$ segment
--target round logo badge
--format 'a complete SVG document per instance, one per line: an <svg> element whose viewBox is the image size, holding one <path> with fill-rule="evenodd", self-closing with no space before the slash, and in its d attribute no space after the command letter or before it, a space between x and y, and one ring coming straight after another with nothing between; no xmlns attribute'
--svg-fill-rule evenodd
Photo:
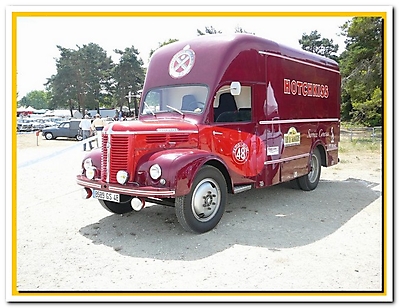
<svg viewBox="0 0 399 308"><path fill-rule="evenodd" d="M238 164L242 164L246 162L248 159L249 153L249 149L247 145L243 142L241 141L234 146L232 152L232 157L234 161Z"/></svg>
<svg viewBox="0 0 399 308"><path fill-rule="evenodd" d="M170 62L169 67L169 73L171 77L176 78L180 78L188 74L191 70L194 64L195 60L195 54L193 50L188 47L190 46L186 46L184 49L175 54Z"/></svg>

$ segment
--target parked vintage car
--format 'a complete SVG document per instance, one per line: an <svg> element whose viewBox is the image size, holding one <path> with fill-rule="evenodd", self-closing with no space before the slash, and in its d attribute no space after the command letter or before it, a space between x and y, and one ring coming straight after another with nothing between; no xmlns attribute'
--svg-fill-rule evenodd
<svg viewBox="0 0 399 308"><path fill-rule="evenodd" d="M52 127L57 126L57 123L50 120L51 119L43 118L39 118L34 120L36 121L33 123L32 124L32 130L41 130L47 127Z"/></svg>
<svg viewBox="0 0 399 308"><path fill-rule="evenodd" d="M70 121L65 121L60 123L58 126L45 128L42 131L42 135L48 140L55 139L61 137L70 138L74 138L80 142L83 138L79 128L80 120L68 120Z"/></svg>
<svg viewBox="0 0 399 308"><path fill-rule="evenodd" d="M26 132L31 131L33 130L33 126L34 120L29 118L22 118L17 120L17 131L20 132Z"/></svg>

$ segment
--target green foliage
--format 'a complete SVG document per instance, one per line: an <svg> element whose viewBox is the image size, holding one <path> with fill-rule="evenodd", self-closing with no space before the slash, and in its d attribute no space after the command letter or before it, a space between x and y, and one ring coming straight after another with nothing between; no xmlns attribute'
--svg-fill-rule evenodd
<svg viewBox="0 0 399 308"><path fill-rule="evenodd" d="M35 109L48 109L49 107L49 103L48 92L44 91L41 91L35 90L30 92L25 96L18 102L18 107L23 106L27 107L30 106L34 108Z"/></svg>
<svg viewBox="0 0 399 308"><path fill-rule="evenodd" d="M202 30L197 29L197 35L200 36L208 34L221 34L222 32L212 27L214 26L206 26L205 28L205 32L200 31Z"/></svg>
<svg viewBox="0 0 399 308"><path fill-rule="evenodd" d="M112 72L112 75L114 79L115 90L114 93L114 103L121 108L124 104L128 103L130 108L129 100L127 100L126 95L130 92L136 95L140 89L141 90L143 86L145 76L145 72L143 68L143 61L138 57L139 51L132 46L129 48L127 48L123 51L119 50L115 50L115 54L116 53L121 55L120 59L119 64L115 66ZM137 103L138 103L135 99L131 99L136 110L137 115Z"/></svg>
<svg viewBox="0 0 399 308"><path fill-rule="evenodd" d="M346 50L341 54L339 59L342 78L342 94L341 99L342 103L341 114L343 119L353 119L353 121L364 125L373 126L382 125L382 98L381 89L383 88L382 71L382 19L378 17L356 17L346 23L341 28L342 34L346 36Z"/></svg>
<svg viewBox="0 0 399 308"><path fill-rule="evenodd" d="M151 49L149 56L151 58L154 52L158 49L164 46L178 41L178 39L169 39L169 40L162 42L164 43L159 43L159 45L155 50Z"/></svg>
<svg viewBox="0 0 399 308"><path fill-rule="evenodd" d="M235 31L235 33L245 33L255 35L255 33L246 31L246 30L239 26L236 26Z"/></svg>
<svg viewBox="0 0 399 308"><path fill-rule="evenodd" d="M299 43L302 49L307 51L321 55L332 59L337 61L338 57L334 54L338 51L339 44L333 44L333 39L321 38L321 33L320 35L316 29L308 35L304 32L301 39L299 39Z"/></svg>
<svg viewBox="0 0 399 308"><path fill-rule="evenodd" d="M360 123L370 127L376 126L380 126L382 122L382 93L381 89L377 87L374 90L370 99L368 99L365 101L355 101L352 103L353 107L353 111L351 112L353 116L353 121L356 123Z"/></svg>

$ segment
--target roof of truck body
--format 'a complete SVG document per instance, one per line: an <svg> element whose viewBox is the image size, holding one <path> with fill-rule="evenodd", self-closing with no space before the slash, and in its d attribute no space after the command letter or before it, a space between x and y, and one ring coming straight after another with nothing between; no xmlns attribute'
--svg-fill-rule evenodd
<svg viewBox="0 0 399 308"><path fill-rule="evenodd" d="M339 70L338 64L333 60L313 53L288 47L267 39L248 34L239 34L225 35L214 34L210 35L199 36L189 40L175 42L164 46L155 51L151 59L147 73L146 81L150 81L151 86L166 85L175 83L200 83L213 84L218 82L222 77L229 65L243 53L247 54L245 61L257 61L256 59L262 53L270 56L275 55L283 58L314 65L338 72ZM172 78L169 73L169 67L171 60L177 53L185 48L190 49L195 53L195 63L191 72L186 75L182 78Z"/></svg>

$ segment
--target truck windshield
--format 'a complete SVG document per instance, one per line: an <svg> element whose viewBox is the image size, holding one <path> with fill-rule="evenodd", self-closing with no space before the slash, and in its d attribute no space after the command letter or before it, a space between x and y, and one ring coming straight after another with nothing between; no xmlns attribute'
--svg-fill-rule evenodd
<svg viewBox="0 0 399 308"><path fill-rule="evenodd" d="M208 94L208 88L204 85L180 85L178 86L171 86L153 89L148 92L145 97L144 102L142 105L141 114L143 115L154 114L162 112L170 112L174 110L180 110L183 114L190 113L198 114L203 112Z"/></svg>

